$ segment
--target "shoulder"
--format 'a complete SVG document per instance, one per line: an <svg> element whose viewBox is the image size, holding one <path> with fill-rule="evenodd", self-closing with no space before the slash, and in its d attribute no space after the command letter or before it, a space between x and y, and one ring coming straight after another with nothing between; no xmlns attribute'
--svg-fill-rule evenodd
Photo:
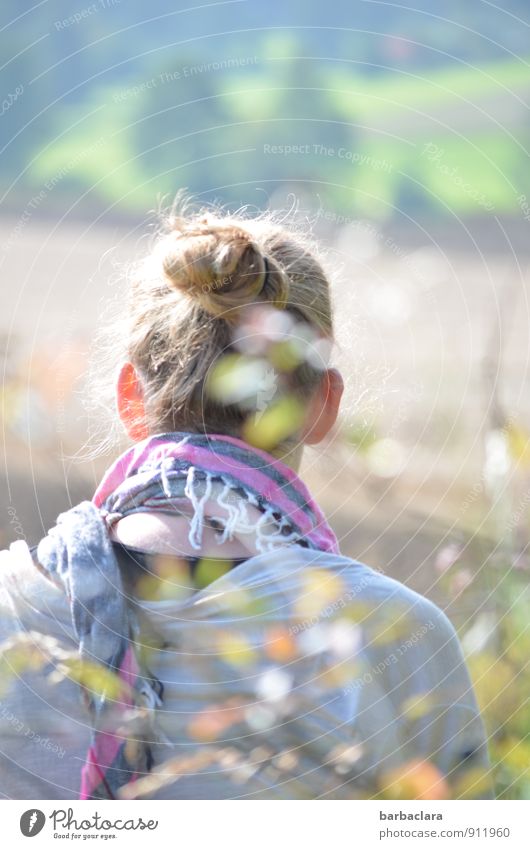
<svg viewBox="0 0 530 849"><path fill-rule="evenodd" d="M460 647L453 625L437 605L400 582L359 561L339 555L311 550L289 547L252 558L237 572L243 585L252 585L270 592L273 585L290 600L299 622L299 630L317 622L345 617L356 622L364 632L366 644L376 646L383 644L401 644L402 640L412 640L426 651L454 654L453 662L460 657Z"/></svg>
<svg viewBox="0 0 530 849"><path fill-rule="evenodd" d="M341 558L345 564L337 564L351 600L352 608L358 607L363 618L370 638L376 644L397 644L403 653L414 647L416 658L421 653L434 663L443 663L453 668L462 666L463 658L456 630L448 617L434 602L400 582L358 561Z"/></svg>
<svg viewBox="0 0 530 849"><path fill-rule="evenodd" d="M374 665L394 670L396 677L407 677L410 683L415 682L424 689L435 686L437 678L450 682L452 691L461 693L469 689L469 682L460 643L454 627L447 616L435 603L396 580L358 561L342 556L324 554L316 556L304 554L305 567L309 566L319 574L327 600L318 617L322 621L338 618L345 618L359 627L365 654Z"/></svg>
<svg viewBox="0 0 530 849"><path fill-rule="evenodd" d="M360 607L365 606L367 613L395 622L406 616L413 622L431 624L448 636L454 635L454 629L448 618L436 604L399 581L359 561L339 555L319 553L317 557L313 551L307 559L308 564L318 570L324 570L337 582L337 586L342 588L344 601Z"/></svg>

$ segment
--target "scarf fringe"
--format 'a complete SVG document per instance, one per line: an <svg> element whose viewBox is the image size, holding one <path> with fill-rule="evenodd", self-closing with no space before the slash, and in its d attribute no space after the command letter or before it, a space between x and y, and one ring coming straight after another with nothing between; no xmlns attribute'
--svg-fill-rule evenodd
<svg viewBox="0 0 530 849"><path fill-rule="evenodd" d="M245 535L255 535L257 550L262 553L273 550L278 546L300 541L300 534L294 531L285 516L278 518L276 509L269 505L265 509L261 508L259 517L254 521L249 518L248 505L259 508L258 500L253 493L241 486L236 487L224 477L208 472L204 473L199 477L196 467L190 466L187 476L184 494L189 501L193 512L190 521L190 528L188 538L191 546L196 550L201 550L205 525L207 517L213 519L224 526L217 539L219 545L233 540L236 534ZM206 505L211 500L228 515L206 515ZM163 491L171 498L171 487L166 473ZM215 484L223 487L215 496ZM275 529L267 532L271 525ZM290 533L285 533L286 528L290 529Z"/></svg>

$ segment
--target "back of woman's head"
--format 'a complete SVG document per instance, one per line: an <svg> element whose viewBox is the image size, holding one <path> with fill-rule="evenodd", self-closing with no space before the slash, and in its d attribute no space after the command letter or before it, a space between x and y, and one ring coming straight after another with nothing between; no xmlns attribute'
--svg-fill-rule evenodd
<svg viewBox="0 0 530 849"><path fill-rule="evenodd" d="M273 214L247 218L218 211L184 211L169 213L147 257L135 266L130 277L124 353L137 370L143 384L148 431L152 433L174 430L188 430L239 435L248 412L236 403L225 402L208 389L208 380L218 363L234 349L234 336L253 308L268 306L291 318L291 326L310 328L315 338L331 340L333 332L328 280L314 249L301 234L275 222ZM321 375L314 363L304 361L289 371L289 390L302 399L309 398ZM259 324L254 323L252 333L259 335Z"/></svg>

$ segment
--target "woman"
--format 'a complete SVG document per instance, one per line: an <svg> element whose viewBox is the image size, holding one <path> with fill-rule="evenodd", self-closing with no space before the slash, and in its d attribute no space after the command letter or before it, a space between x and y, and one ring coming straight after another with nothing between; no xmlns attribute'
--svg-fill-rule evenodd
<svg viewBox="0 0 530 849"><path fill-rule="evenodd" d="M391 579L340 555L336 537L297 473L304 445L323 441L336 422L343 386L340 374L326 364L333 336L329 283L312 245L270 219L203 213L172 215L147 258L133 271L124 326L115 328L115 348L124 347L116 388L118 415L133 445L106 473L92 500L67 511L34 550L20 540L1 555L1 622L7 683L1 706L1 792L15 798L246 798L369 797L375 794L439 798L451 795L487 795L487 753L482 725L454 629L434 605Z"/></svg>

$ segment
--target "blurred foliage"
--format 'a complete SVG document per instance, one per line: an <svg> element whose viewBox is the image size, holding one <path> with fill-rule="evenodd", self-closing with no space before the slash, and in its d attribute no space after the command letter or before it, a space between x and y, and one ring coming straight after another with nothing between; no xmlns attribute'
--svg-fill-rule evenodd
<svg viewBox="0 0 530 849"><path fill-rule="evenodd" d="M148 16L140 6L100 0L81 21L67 23L69 10L57 0L21 12L21 4L12 0L3 4L0 37L8 61L2 72L2 90L15 98L4 111L0 177L15 207L44 193L37 204L110 204L124 210L152 208L157 193L171 197L182 185L205 198L263 205L263 197L284 183L307 190L335 214L387 217L397 208L407 213L516 212L518 195L530 191L525 149L529 132L524 101L530 78L523 25L528 10L523 0L512 0L503 11L490 4L464 6L453 0L438 13L424 0L413 10L381 4L338 2L330 9L309 9L301 0L268 3L266 10L256 1L182 10L165 0L150 3Z"/></svg>
<svg viewBox="0 0 530 849"><path fill-rule="evenodd" d="M529 746L530 728L530 627L527 621L530 602L530 526L529 497L530 471L528 459L529 438L525 428L514 419L508 419L502 429L493 428L486 433L483 474L480 492L472 489L463 505L467 508L473 500L475 509L467 543L450 542L438 552L435 567L440 575L439 582L458 605L463 621L460 630L464 651L486 727L499 798L530 799Z"/></svg>

